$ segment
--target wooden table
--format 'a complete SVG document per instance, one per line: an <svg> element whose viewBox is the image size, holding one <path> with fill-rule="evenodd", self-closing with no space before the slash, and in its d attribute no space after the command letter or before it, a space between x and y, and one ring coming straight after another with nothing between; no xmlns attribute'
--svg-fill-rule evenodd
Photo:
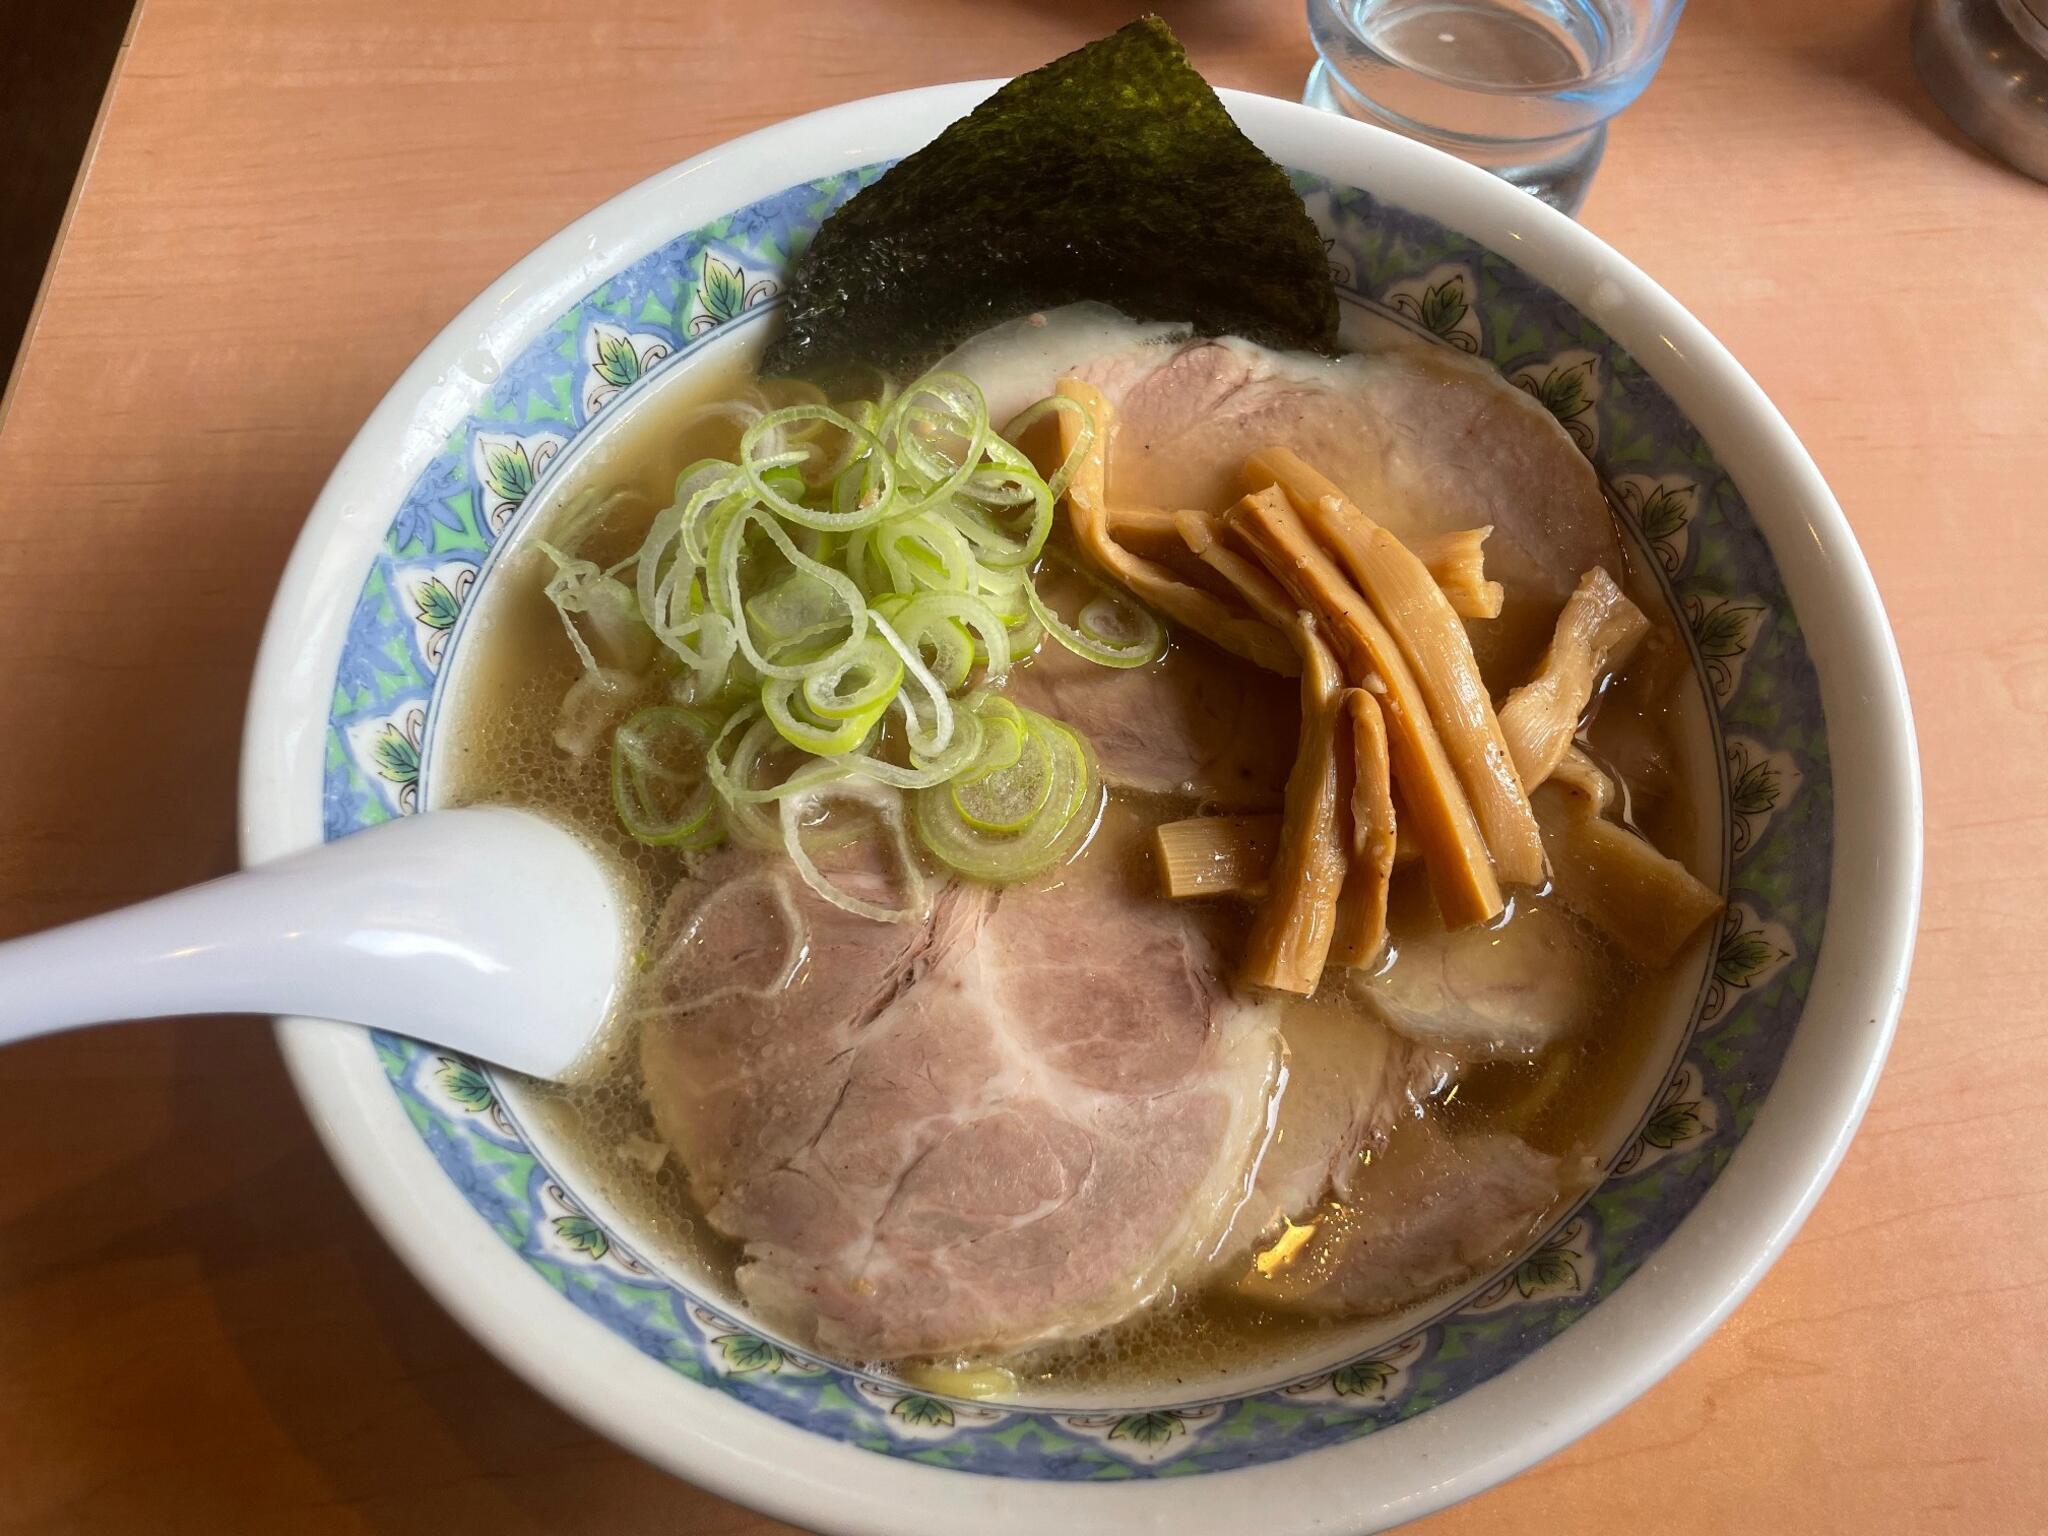
<svg viewBox="0 0 2048 1536"><path fill-rule="evenodd" d="M1538 1470L1419 1527L1429 1532L2016 1532L2048 1529L2048 1165L2037 1145L2048 1072L2048 947L2035 906L2048 883L2048 399L2048 190L1987 162L1935 112L1908 69L1906 9L1890 0L1694 0L1660 80L1618 126L1584 220L1660 278L1736 351L1801 431L1850 513L1888 599L1913 682L1927 778L1928 888L1916 979L1892 1060L1865 1128L1805 1232L1729 1325L1646 1399ZM643 0L328 0L323 5L144 0L0 435L0 933L64 921L225 870L233 862L234 746L261 617L297 526L344 443L414 350L492 276L576 213L645 174L771 119L876 91L1029 67L1127 19L1130 3L912 0L734 6ZM31 1532L765 1532L784 1529L670 1480L605 1444L515 1381L444 1317L373 1236L316 1147L261 1029L199 1021L123 1026L0 1053L0 1530ZM1297 0L1193 0L1160 6L1215 81L1293 96L1311 60Z"/></svg>

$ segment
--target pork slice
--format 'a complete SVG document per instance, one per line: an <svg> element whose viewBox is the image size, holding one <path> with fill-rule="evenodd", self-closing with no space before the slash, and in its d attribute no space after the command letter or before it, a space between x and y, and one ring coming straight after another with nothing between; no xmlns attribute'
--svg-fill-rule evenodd
<svg viewBox="0 0 2048 1536"><path fill-rule="evenodd" d="M649 946L650 962L630 1004L639 1024L646 1088L657 1126L683 1162L693 1199L712 1212L764 1162L778 1162L800 1152L845 1086L852 1063L845 1044L955 951L970 945L991 904L986 891L952 882L940 887L921 922L884 924L847 913L813 894L778 855L728 848L711 857L671 893ZM885 879L878 870L835 870L852 893L886 901Z"/></svg>
<svg viewBox="0 0 2048 1536"><path fill-rule="evenodd" d="M1144 891L1120 821L1056 888L987 895L953 886L917 931L843 930L806 890L788 903L811 928L797 987L777 997L737 993L643 1031L643 1071L659 1125L676 1146L712 1225L745 1244L737 1283L761 1317L848 1359L997 1353L1092 1332L1127 1315L1200 1264L1242 1199L1265 1129L1279 1051L1271 1006L1239 999L1227 990L1213 935Z"/></svg>
<svg viewBox="0 0 2048 1536"><path fill-rule="evenodd" d="M1243 810L1278 808L1294 756L1299 729L1298 689L1292 680L1275 677L1196 638L1183 637L1157 662L1136 670L1105 667L1078 656L1052 641L1044 641L1028 663L1012 673L1006 692L1015 702L1067 723L1091 740L1109 784L1142 792L1184 794L1220 808Z"/></svg>
<svg viewBox="0 0 2048 1536"><path fill-rule="evenodd" d="M1530 1058L1565 1043L1603 1013L1614 989L1611 966L1602 964L1599 939L1580 920L1552 898L1518 892L1513 912L1504 924L1445 931L1424 882L1404 875L1395 882L1393 926L1400 937L1387 964L1370 975L1359 973L1351 983L1352 995L1394 1032L1425 1047L1454 1053L1465 1060Z"/></svg>
<svg viewBox="0 0 2048 1536"><path fill-rule="evenodd" d="M1590 1159L1553 1157L1504 1132L1452 1136L1425 1120L1407 1128L1353 1182L1348 1199L1319 1213L1311 1237L1284 1263L1246 1276L1236 1287L1241 1294L1286 1310L1327 1317L1367 1317L1392 1312L1447 1290L1505 1261L1530 1240L1563 1199L1584 1189L1591 1179Z"/></svg>
<svg viewBox="0 0 2048 1536"><path fill-rule="evenodd" d="M1335 358L1273 351L1236 338L1188 340L1185 327L1135 324L1098 304L1079 304L993 328L962 345L945 362L982 386L996 422L1051 392L1060 376L1075 372L1099 387L1118 413L1109 488L1114 501L1162 507L1219 510L1237 499L1239 467L1251 451L1281 443L1315 465L1398 536L1409 539L1490 524L1489 573L1552 617L1583 571L1600 564L1619 577L1625 569L1620 542L1592 466L1546 407L1486 362L1434 345L1383 347Z"/></svg>
<svg viewBox="0 0 2048 1536"><path fill-rule="evenodd" d="M1347 1195L1358 1172L1384 1151L1394 1131L1416 1118L1455 1081L1461 1066L1455 1058L1402 1038L1371 1017L1341 1003L1316 1000L1288 1005L1284 1018L1285 1072L1273 1133L1261 1157L1251 1192L1217 1251L1217 1269L1225 1274L1241 1270L1253 1251L1293 1219L1306 1219L1326 1194Z"/></svg>
<svg viewBox="0 0 2048 1536"><path fill-rule="evenodd" d="M1163 506L1220 509L1237 499L1242 461L1259 448L1284 444L1317 468L1395 535L1408 540L1489 524L1488 573L1518 598L1556 611L1583 572L1598 564L1618 574L1626 569L1617 533L1591 464L1547 409L1488 365L1446 349L1399 349L1332 359L1266 349L1229 338L1194 342L1169 350L1150 343L1106 353L1080 370L1117 409L1117 433L1110 456L1112 500Z"/></svg>
<svg viewBox="0 0 2048 1536"><path fill-rule="evenodd" d="M1189 336L1190 328L1183 324L1133 321L1111 307L1094 301L1083 301L995 325L971 337L935 365L938 370L962 373L982 390L992 424L1000 429L1035 402L1052 393L1055 382L1104 356L1155 349L1162 358Z"/></svg>

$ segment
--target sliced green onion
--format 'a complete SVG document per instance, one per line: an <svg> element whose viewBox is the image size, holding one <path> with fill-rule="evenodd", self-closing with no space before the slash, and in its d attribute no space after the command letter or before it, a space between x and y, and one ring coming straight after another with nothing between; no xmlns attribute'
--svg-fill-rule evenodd
<svg viewBox="0 0 2048 1536"><path fill-rule="evenodd" d="M739 565L746 530L758 526L791 567L811 575L838 597L846 617L847 632L838 645L813 661L787 666L772 662L757 646L744 619L735 624L735 637L741 653L764 677L799 680L813 671L846 660L864 638L868 623L867 601L848 575L809 558L797 549L781 525L760 506L743 507L720 532L712 553L714 596L722 594L728 615L742 612Z"/></svg>
<svg viewBox="0 0 2048 1536"><path fill-rule="evenodd" d="M558 705L553 738L556 747L573 758L585 758L592 754L606 734L631 707L631 702L641 690L642 679L625 671L601 668L581 671Z"/></svg>
<svg viewBox="0 0 2048 1536"><path fill-rule="evenodd" d="M1092 413L1079 401L1062 395L1051 395L1043 398L1024 409L1003 428L1001 435L1008 445L1014 445L1028 428L1049 415L1063 412L1077 415L1081 420L1081 430L1072 449L1046 484L1054 502L1063 495L1074 474L1094 445L1098 428Z"/></svg>
<svg viewBox="0 0 2048 1536"><path fill-rule="evenodd" d="M729 716L710 745L706 761L707 775L724 806L727 825L740 840L760 847L776 847L781 837L777 820L762 811L762 806L821 783L847 776L847 770L833 761L811 759L778 781L763 785L754 783L763 759L784 742L758 702L741 706ZM728 757L727 740L733 741Z"/></svg>
<svg viewBox="0 0 2048 1536"><path fill-rule="evenodd" d="M907 479L915 485L918 493L906 495L899 512L911 516L942 504L964 485L981 461L989 440L989 420L984 398L974 382L957 373L937 372L925 376L904 390L884 419L882 435L892 444ZM960 452L949 458L937 445L949 436L960 441Z"/></svg>
<svg viewBox="0 0 2048 1536"><path fill-rule="evenodd" d="M1051 637L1072 652L1098 664L1118 668L1136 668L1157 659L1165 650L1166 632L1160 621L1131 595L1109 586L1094 574L1063 560L1061 566L1091 587L1091 597L1080 613L1078 627L1070 625L1054 611L1033 582L1024 589L1033 615Z"/></svg>
<svg viewBox="0 0 2048 1536"><path fill-rule="evenodd" d="M1036 761L1035 737L1049 760L1043 772L1043 794L1023 774L1013 781L1020 787L997 811L995 796L985 801L1002 821L1027 797L1037 803L1017 826L974 824L956 801L952 785L916 791L911 800L911 821L921 843L936 860L962 875L995 883L1012 883L1044 873L1072 853L1096 823L1104 795L1091 751L1071 730L1033 711L1019 711L1027 739L1020 765L1001 772L1017 776L1019 767Z"/></svg>
<svg viewBox="0 0 2048 1536"><path fill-rule="evenodd" d="M805 527L829 531L845 531L878 522L894 513L899 471L876 434L829 406L801 404L770 412L746 430L740 445L740 471L759 499L781 519ZM789 453L763 452L765 439L787 424L813 420L836 427L848 436L854 467L865 466L873 472L873 481L859 503L845 510L815 508L788 497L766 478L771 471L793 466L808 456L803 452Z"/></svg>
<svg viewBox="0 0 2048 1536"><path fill-rule="evenodd" d="M1011 628L1011 643L1013 655L1021 657L1030 656L1036 652L1045 636L1046 632L1035 616L1027 611L1022 621Z"/></svg>
<svg viewBox="0 0 2048 1536"><path fill-rule="evenodd" d="M949 515L963 537L973 544L986 567L1023 568L1040 556L1052 528L1054 501L1047 487L1028 467L1021 470L976 473L965 498L956 498L949 508ZM1029 516L1020 532L1010 527L1022 507L1029 507Z"/></svg>
<svg viewBox="0 0 2048 1536"><path fill-rule="evenodd" d="M928 888L905 830L901 796L894 789L857 780L809 785L781 800L778 817L782 846L804 882L831 904L856 915L882 922L911 922L921 920L929 909ZM865 801L880 817L888 834L889 851L909 892L909 900L899 908L871 902L831 882L817 866L803 840L804 816L820 803L833 797Z"/></svg>
<svg viewBox="0 0 2048 1536"><path fill-rule="evenodd" d="M679 502L664 509L655 516L634 559L636 600L651 622L666 611L666 603L661 599L664 587L673 587L676 579L673 555L670 548L678 538L684 515L684 506Z"/></svg>
<svg viewBox="0 0 2048 1536"><path fill-rule="evenodd" d="M756 805L778 800L805 787L847 776L845 769L830 761L815 761L802 765L785 779L763 786L751 782L763 757L781 740L778 730L760 705L749 703L729 716L712 742L707 757L706 772L714 788L729 807ZM726 753L727 740L734 741L729 757Z"/></svg>
<svg viewBox="0 0 2048 1536"><path fill-rule="evenodd" d="M834 666L816 671L805 678L801 686L804 703L813 714L824 720L867 718L871 723L880 717L900 689L905 673L900 660L876 634L865 638L850 657Z"/></svg>
<svg viewBox="0 0 2048 1536"><path fill-rule="evenodd" d="M705 613L659 631L663 642L693 673L693 686L697 697L707 700L723 691L736 650L736 628L730 621L717 614Z"/></svg>
<svg viewBox="0 0 2048 1536"><path fill-rule="evenodd" d="M975 639L964 624L948 616L933 614L926 616L913 633L899 629L907 643L913 645L939 681L950 692L966 685L975 664Z"/></svg>
<svg viewBox="0 0 2048 1536"><path fill-rule="evenodd" d="M869 621L901 659L910 681L915 683L931 706L931 718L928 725L907 690L898 694L897 701L903 710L906 740L913 755L932 759L944 753L953 739L955 716L947 688L942 687L913 648L907 646L887 620L878 615L871 615Z"/></svg>
<svg viewBox="0 0 2048 1536"><path fill-rule="evenodd" d="M1022 832L1043 810L1053 790L1054 749L1048 731L1021 732L1019 756L1013 763L978 774L964 774L951 782L949 789L955 811L968 826L979 832L1012 833Z"/></svg>
<svg viewBox="0 0 2048 1536"><path fill-rule="evenodd" d="M829 396L816 385L806 380L790 378L783 378L766 382L762 389L763 404L768 408L797 404L812 404L827 405L831 403ZM787 435L794 441L804 441L823 429L822 424L805 432L786 428ZM775 399L769 399L767 392L772 387Z"/></svg>
<svg viewBox="0 0 2048 1536"><path fill-rule="evenodd" d="M958 713L953 738L944 751L932 758L911 753L912 766L905 767L869 752L850 753L832 759L833 763L850 774L904 789L922 789L951 782L976 758L981 743L981 725L972 712L964 709ZM899 695L897 707L906 707Z"/></svg>
<svg viewBox="0 0 2048 1536"><path fill-rule="evenodd" d="M776 584L744 600L744 610L755 634L778 646L821 636L847 623L847 610L839 592L808 570L796 570Z"/></svg>
<svg viewBox="0 0 2048 1536"><path fill-rule="evenodd" d="M727 836L786 850L812 888L850 910L895 921L909 911L874 903L825 877L814 860L817 811L839 796L866 801L889 825L908 869L907 817L932 858L959 874L995 881L1029 878L1069 855L1095 823L1103 793L1090 750L1071 730L998 696L1015 659L1029 654L1049 629L1069 649L1110 666L1138 666L1164 648L1164 628L1141 606L1082 570L1078 616L1064 620L1036 584L1060 496L1096 430L1077 402L1049 399L1017 418L1012 434L1056 411L1081 412L1081 444L1049 480L990 423L984 396L965 376L936 373L899 390L881 375L868 398L833 405L815 385L790 385L705 408L742 429L733 460L701 459L678 474L671 503L654 514L637 549L605 570L575 548L637 492L587 493L570 506L548 591L589 679L621 654L647 656L579 694L579 720L612 698L621 714L651 695L675 701L643 708L612 732L613 797L621 822L639 840L689 848Z"/></svg>
<svg viewBox="0 0 2048 1536"><path fill-rule="evenodd" d="M1025 732L1017 708L1005 699L990 699L979 713L982 741L974 759L958 774L957 783L966 784L1011 767L1019 761L1024 751Z"/></svg>
<svg viewBox="0 0 2048 1536"><path fill-rule="evenodd" d="M601 666L642 665L651 651L651 633L632 590L588 560L568 555L547 542L536 540L536 546L556 565L556 572L544 588L544 595L555 606L573 647L586 670L595 672ZM602 661L573 619L577 615L588 617L597 645L607 652Z"/></svg>
<svg viewBox="0 0 2048 1536"><path fill-rule="evenodd" d="M714 819L718 801L707 773L714 724L695 711L671 705L655 705L639 710L617 728L613 735L610 775L612 799L620 821L635 839L651 845L697 847L717 842L724 835Z"/></svg>
<svg viewBox="0 0 2048 1536"><path fill-rule="evenodd" d="M979 659L986 668L986 683L999 686L1008 674L1011 658L1010 639L1001 617L989 603L980 597L953 593L924 593L912 599L889 619L905 642L918 647L926 635L938 632L964 640L970 634L979 644ZM967 670L948 666L949 688L956 689L966 682ZM976 655L970 643L966 659L970 670Z"/></svg>
<svg viewBox="0 0 2048 1536"><path fill-rule="evenodd" d="M710 403L692 410L671 426L670 431L678 437L705 422L723 419L743 431L763 415L767 407L766 399L756 390L748 389L743 396ZM714 460L701 460L683 471L684 476L703 463L721 463Z"/></svg>
<svg viewBox="0 0 2048 1536"><path fill-rule="evenodd" d="M809 489L803 473L793 465L765 470L761 478L764 484L785 497L801 497Z"/></svg>
<svg viewBox="0 0 2048 1536"><path fill-rule="evenodd" d="M763 713L786 742L814 756L827 757L855 751L862 745L889 704L886 697L865 713L825 721L814 717L799 695L800 683L785 679L770 679L762 688Z"/></svg>
<svg viewBox="0 0 2048 1536"><path fill-rule="evenodd" d="M736 472L704 484L684 503L678 534L682 556L699 569L708 563L711 544L726 521L748 503L749 494L742 478Z"/></svg>
<svg viewBox="0 0 2048 1536"><path fill-rule="evenodd" d="M959 528L952 521L931 512L892 519L872 532L871 549L890 578L890 589L897 592L969 592L975 587L977 559Z"/></svg>
<svg viewBox="0 0 2048 1536"><path fill-rule="evenodd" d="M978 593L990 606L1008 631L1015 632L1027 626L1036 626L1025 592L1030 574L1023 568L1000 569L984 566L979 574ZM1019 648L1013 643L1013 655Z"/></svg>

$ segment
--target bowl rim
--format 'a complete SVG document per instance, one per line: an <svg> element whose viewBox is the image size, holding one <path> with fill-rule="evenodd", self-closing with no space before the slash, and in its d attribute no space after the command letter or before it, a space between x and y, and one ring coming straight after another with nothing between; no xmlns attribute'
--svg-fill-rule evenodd
<svg viewBox="0 0 2048 1536"><path fill-rule="evenodd" d="M1080 1536L1154 1524L1206 1529L1252 1516L1273 1533L1373 1529L1437 1510L1519 1472L1610 1417L1685 1358L1743 1298L1795 1234L1840 1160L1872 1093L1904 998L1922 878L1920 777L1905 679L1881 601L1843 513L1788 424L1731 355L1665 291L1586 229L1483 172L1391 133L1274 98L1223 90L1233 117L1274 158L1419 211L1499 252L1586 314L1655 376L1741 487L1806 635L1827 718L1836 818L1827 922L1808 998L1776 1083L1728 1165L1646 1266L1561 1337L1459 1398L1358 1441L1203 1477L1098 1485L969 1477L836 1443L672 1376L573 1306L532 1307L542 1283L463 1200L404 1117L363 1031L313 1020L280 1019L277 1038L294 1083L336 1167L386 1241L445 1308L538 1391L648 1461L721 1495L816 1529L894 1536L955 1530L964 1516L993 1532L1037 1533L1056 1520ZM288 561L260 645L241 755L240 841L250 864L317 843L326 706L349 613L387 514L491 373L585 292L681 230L786 185L908 153L1003 82L991 79L865 98L769 126L659 172L580 217L494 281L423 349L367 419L322 489Z"/></svg>

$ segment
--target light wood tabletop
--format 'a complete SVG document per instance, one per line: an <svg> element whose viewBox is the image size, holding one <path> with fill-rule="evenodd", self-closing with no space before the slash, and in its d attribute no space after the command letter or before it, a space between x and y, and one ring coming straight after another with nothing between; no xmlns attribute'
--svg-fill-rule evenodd
<svg viewBox="0 0 2048 1536"><path fill-rule="evenodd" d="M1654 88L1619 121L1583 221L1660 279L1736 352L1800 431L1847 509L1890 607L1914 692L1926 775L1928 884L1915 978L1892 1058L1863 1131L1802 1235L1723 1330L1636 1405L1528 1475L1416 1527L1427 1532L2028 1532L2048 1529L2048 1163L2037 1144L2048 1081L2048 943L2034 903L2048 886L2048 626L2034 581L2048 565L2048 190L1990 163L1939 117L1909 70L1906 9L1892 0L1694 0ZM224 871L233 859L236 740L261 618L297 528L343 445L413 352L491 278L572 216L656 169L778 117L900 86L1016 72L1119 25L1133 0L801 0L735 7L648 0L330 0L322 5L143 0L0 430L0 934L56 923ZM320 1153L261 1027L196 1021L129 1025L0 1051L0 1530L26 1532L766 1532L785 1528L668 1479L597 1438L513 1379L442 1314L374 1236ZM1311 63L1299 0L1192 0L1160 6L1214 81L1292 97Z"/></svg>

